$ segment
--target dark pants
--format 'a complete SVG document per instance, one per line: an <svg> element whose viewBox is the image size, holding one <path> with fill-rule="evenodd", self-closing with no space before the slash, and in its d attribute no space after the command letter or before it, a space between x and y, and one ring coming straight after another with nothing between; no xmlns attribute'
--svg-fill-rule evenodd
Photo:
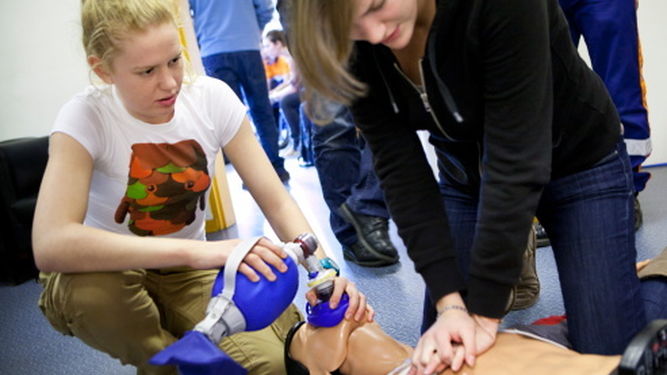
<svg viewBox="0 0 667 375"><path fill-rule="evenodd" d="M298 93L294 93L287 95L280 101L279 106L283 116L289 127L290 131L290 135L295 149L298 149L300 141L300 133L301 135L300 126L300 99Z"/></svg>
<svg viewBox="0 0 667 375"><path fill-rule="evenodd" d="M650 129L645 101L645 90L641 74L642 64L641 50L639 41L635 0L559 0L567 18L574 44L578 44L582 36L585 40L593 69L603 80L615 104L623 125L625 140L633 169L634 186L637 192L643 191L650 176L650 172L640 171L640 167L651 151Z"/></svg>
<svg viewBox="0 0 667 375"><path fill-rule="evenodd" d="M315 164L322 188L324 199L331 212L330 219L330 225L339 242L344 245L349 246L357 242L355 229L336 213L337 207L346 202L353 212L366 215L389 218L383 194L373 168L372 154L361 137L357 133L350 111L343 108L331 123L324 126L319 126L314 124L304 116L306 124L312 129L312 140L315 157Z"/></svg>
<svg viewBox="0 0 667 375"><path fill-rule="evenodd" d="M614 153L590 169L552 181L545 187L536 215L548 232L557 265L568 325L569 338L575 350L584 353L621 354L633 336L646 325L647 321L665 317L667 301L664 297L667 280L661 279L650 282L639 282L635 266L636 258L633 204L634 187L630 162L623 142L619 142ZM470 255L477 219L478 197L461 191L442 180L441 185L450 227L461 270L464 275L468 274ZM423 330L434 321L435 316L432 302L426 297Z"/></svg>
<svg viewBox="0 0 667 375"><path fill-rule="evenodd" d="M278 173L284 171L284 160L278 154L278 128L274 116L272 106L268 97L268 91L263 64L259 50L213 54L202 59L207 75L217 78L228 84L238 97L245 100L250 109L251 117L261 144L269 159Z"/></svg>

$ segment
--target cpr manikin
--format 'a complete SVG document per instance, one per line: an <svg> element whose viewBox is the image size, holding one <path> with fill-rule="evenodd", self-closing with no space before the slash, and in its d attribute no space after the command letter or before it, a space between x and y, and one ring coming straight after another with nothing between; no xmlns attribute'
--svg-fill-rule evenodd
<svg viewBox="0 0 667 375"><path fill-rule="evenodd" d="M318 244L312 235L306 234L283 246L290 257L284 261L289 268L273 283L263 278L254 284L237 271L240 262L259 239L250 240L239 245L219 274L214 286L206 317L181 339L153 357L150 362L155 365L176 364L182 375L216 374L235 375L247 374L245 370L223 353L217 345L222 338L238 332L261 329L267 326L281 314L293 300L298 286L297 264L302 264L308 272L308 286L314 288L320 302L314 306L306 305L307 322L302 322L291 329L286 340L285 357L288 375L396 375L409 373L412 349L388 336L376 322L369 322L366 316L358 321L343 319L349 301L345 294L336 308L330 308L328 300L332 292L336 271L327 267L313 255ZM636 336L621 360L621 356L584 355L552 344L511 333L499 333L493 348L476 358L475 368L465 366L456 374L481 375L523 374L540 375L608 375L627 359L631 359L633 368L644 359L667 358L667 320L656 322ZM257 309L257 302L271 299L272 303ZM657 348L659 353L650 353L645 348ZM449 368L441 374L455 375ZM619 371L619 375L641 373ZM629 351L638 358L630 358Z"/></svg>
<svg viewBox="0 0 667 375"><path fill-rule="evenodd" d="M383 332L378 323L365 321L355 322L344 320L338 326L327 328L316 327L311 324L305 323L295 326L288 337L286 359L289 375L390 375L407 374L410 369L409 359L412 353L412 348L398 342ZM608 375L618 366L621 356L582 355L570 350L558 347L552 344L510 333L500 332L495 344L489 351L478 357L474 368L464 366L460 371L455 373L448 369L441 374L450 375L457 374L480 375L530 374L535 375Z"/></svg>

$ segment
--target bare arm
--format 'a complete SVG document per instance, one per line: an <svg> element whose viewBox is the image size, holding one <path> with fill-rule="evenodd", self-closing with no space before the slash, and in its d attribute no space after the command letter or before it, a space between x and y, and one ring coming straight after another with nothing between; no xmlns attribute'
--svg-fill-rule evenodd
<svg viewBox="0 0 667 375"><path fill-rule="evenodd" d="M300 209L282 184L269 160L253 134L248 119L246 118L236 135L224 148L225 155L228 157L279 238L283 242L290 241L302 233L313 231Z"/></svg>
<svg viewBox="0 0 667 375"><path fill-rule="evenodd" d="M252 132L249 122L246 118L240 129L234 138L228 144L224 150L279 238L284 242L292 240L302 233L307 232L313 232L302 212L280 181L273 167ZM366 297L356 289L354 284L345 278L337 277L335 284L335 288L330 301L331 306L335 307L339 302L344 291L350 298L349 307L346 313L346 318L359 321L365 317L371 322L374 316L374 311L366 302ZM313 304L317 301L315 294L312 290L305 297ZM320 246L315 254L320 258L326 257L326 254Z"/></svg>

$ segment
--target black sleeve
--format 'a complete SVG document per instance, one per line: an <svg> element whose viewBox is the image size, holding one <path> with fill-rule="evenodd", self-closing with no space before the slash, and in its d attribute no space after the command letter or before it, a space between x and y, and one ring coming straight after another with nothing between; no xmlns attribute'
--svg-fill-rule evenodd
<svg viewBox="0 0 667 375"><path fill-rule="evenodd" d="M455 253L453 249L443 202L434 176L414 127L409 124L402 112L396 113L388 90L389 86L373 56L360 56L353 70L357 77L368 85L369 91L367 96L356 101L351 108L357 125L362 131L374 156L375 168L381 184L389 211L398 228L398 232L405 244L417 272L420 273L429 289L431 300L436 301L444 295L464 288L463 278L458 270ZM398 91L393 95L401 95Z"/></svg>
<svg viewBox="0 0 667 375"><path fill-rule="evenodd" d="M546 1L522 0L487 0L481 13L480 44L484 82L484 127L481 188L477 230L474 238L468 288L468 310L484 316L501 317L511 287L518 279L531 223L543 188L550 177L553 97L548 14Z"/></svg>

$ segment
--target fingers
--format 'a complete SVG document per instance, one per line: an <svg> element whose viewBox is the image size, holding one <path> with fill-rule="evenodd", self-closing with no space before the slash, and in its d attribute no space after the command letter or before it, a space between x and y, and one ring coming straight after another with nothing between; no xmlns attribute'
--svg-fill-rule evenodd
<svg viewBox="0 0 667 375"><path fill-rule="evenodd" d="M260 274L270 281L275 281L277 277L271 266L282 273L286 272L288 268L281 257L282 256L288 256L280 247L273 245L269 240L262 238L245 257L242 263L253 269ZM256 277L252 277L252 274L247 271L245 273L240 265L239 270L247 276L251 281L255 282L260 279Z"/></svg>
<svg viewBox="0 0 667 375"><path fill-rule="evenodd" d="M418 342L413 352L411 360L415 374L420 374L424 372L420 371L424 368L423 367L421 360L422 355L420 354L423 350L425 344L424 342L424 338L422 337Z"/></svg>
<svg viewBox="0 0 667 375"><path fill-rule="evenodd" d="M462 357L469 366L474 366L475 361L475 357L477 353L476 338L476 329L472 331L466 329L460 333L460 337L462 344Z"/></svg>
<svg viewBox="0 0 667 375"><path fill-rule="evenodd" d="M366 296L357 289L355 284L343 277L337 277L334 281L334 290L330 299L329 304L331 308L336 308L340 302L343 292L347 294L349 299L348 303L348 307L345 313L345 319L353 319L356 321L362 320L366 314L369 308L367 301ZM370 313L369 321L373 320L374 312L371 308Z"/></svg>
<svg viewBox="0 0 667 375"><path fill-rule="evenodd" d="M366 314L368 305L367 304L367 299L365 295L361 293L359 293L358 304L356 311L354 315L354 320L358 322L362 320ZM347 310L351 311L351 308Z"/></svg>
<svg viewBox="0 0 667 375"><path fill-rule="evenodd" d="M449 367L455 372L460 370L463 364L466 350L462 345L455 345L452 347L453 355L451 361L443 361L434 349L430 354L427 352L423 353L424 357L421 358L424 359L430 357L430 358L426 366L416 366L413 370L415 374L437 374Z"/></svg>
<svg viewBox="0 0 667 375"><path fill-rule="evenodd" d="M270 240L265 237L262 237L258 243L257 245L264 247L268 249L278 256L283 259L287 259L288 255L282 247L275 244Z"/></svg>
<svg viewBox="0 0 667 375"><path fill-rule="evenodd" d="M465 356L468 351L468 349L461 345L455 345L453 348L454 353L452 361L450 366L453 371L457 371L462 367Z"/></svg>
<svg viewBox="0 0 667 375"><path fill-rule="evenodd" d="M433 325L423 335L413 353L412 360L418 374L431 374L439 372L450 366L453 371L459 371L465 363L472 367L475 363L475 357L480 347L487 344L480 344L479 329L472 318L467 312L456 309L447 309L441 314Z"/></svg>
<svg viewBox="0 0 667 375"><path fill-rule="evenodd" d="M349 299L349 305L347 310L345 313L345 319L349 319L348 320L356 318L357 310L358 310L360 301L359 294L354 287L350 288L351 282L345 290L351 289L351 294L348 293Z"/></svg>
<svg viewBox="0 0 667 375"><path fill-rule="evenodd" d="M374 320L375 312L372 306L368 304L367 305L367 320L368 322L372 322Z"/></svg>
<svg viewBox="0 0 667 375"><path fill-rule="evenodd" d="M252 267L256 271L263 275L267 280L271 281L275 281L277 277L273 271L268 265L262 257L255 253L256 250L253 250L253 252L249 253L244 259L242 264ZM282 267L286 267L284 263Z"/></svg>
<svg viewBox="0 0 667 375"><path fill-rule="evenodd" d="M433 353L431 357L431 359L429 363L424 369L423 374L436 374L448 367L448 363L443 363L437 354L438 353Z"/></svg>
<svg viewBox="0 0 667 375"><path fill-rule="evenodd" d="M452 363L453 357L452 338L451 334L447 333L448 334L442 334L434 335L434 341L435 349L441 362L448 364Z"/></svg>
<svg viewBox="0 0 667 375"><path fill-rule="evenodd" d="M432 326L422 337L419 341L413 353L412 360L413 365L415 365L418 374L428 374L433 373L440 363L447 364L451 363L451 345L449 342L449 336L445 334L442 336L447 336L446 340L448 345L449 355L442 355L442 353L438 353L436 341L434 340L435 333Z"/></svg>
<svg viewBox="0 0 667 375"><path fill-rule="evenodd" d="M311 306L315 306L317 304L318 300L314 289L310 289L312 290L307 291L305 295L305 297L307 301Z"/></svg>
<svg viewBox="0 0 667 375"><path fill-rule="evenodd" d="M444 371L447 367L447 365L442 363L439 364L434 371L434 374L439 374Z"/></svg>
<svg viewBox="0 0 667 375"><path fill-rule="evenodd" d="M345 292L349 282L346 278L342 277L336 277L334 280L334 289L331 296L329 300L329 304L332 309L337 307L344 292Z"/></svg>
<svg viewBox="0 0 667 375"><path fill-rule="evenodd" d="M286 264L284 263L283 259L287 258L287 254L281 247L274 244L266 238L262 238L254 247L250 254L255 254L262 258L263 261L271 265L281 272L286 272L287 268Z"/></svg>
<svg viewBox="0 0 667 375"><path fill-rule="evenodd" d="M348 281L346 286L345 291L348 295L349 299L349 306L346 312L345 317L347 319L353 319L358 322L363 319L367 309L367 302L366 297L363 293L359 292L354 283Z"/></svg>
<svg viewBox="0 0 667 375"><path fill-rule="evenodd" d="M243 263L242 262L239 266L238 271L245 275L250 281L254 282L258 282L260 279L257 273L249 266Z"/></svg>

